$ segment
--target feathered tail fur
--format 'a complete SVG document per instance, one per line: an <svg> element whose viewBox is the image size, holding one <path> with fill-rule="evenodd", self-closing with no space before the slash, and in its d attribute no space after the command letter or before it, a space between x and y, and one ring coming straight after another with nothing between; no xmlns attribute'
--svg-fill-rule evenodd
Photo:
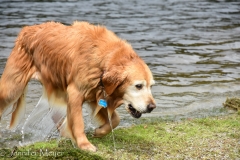
<svg viewBox="0 0 240 160"><path fill-rule="evenodd" d="M22 38L24 36L20 34L11 53L8 59L3 73L0 80L0 118L5 110L10 106L13 105L13 109L12 116L10 124L10 128L15 128L18 123L24 115L25 107L25 95L26 87L28 82L31 78L35 71L35 66L34 68L32 54L28 53L28 52L24 46Z"/></svg>

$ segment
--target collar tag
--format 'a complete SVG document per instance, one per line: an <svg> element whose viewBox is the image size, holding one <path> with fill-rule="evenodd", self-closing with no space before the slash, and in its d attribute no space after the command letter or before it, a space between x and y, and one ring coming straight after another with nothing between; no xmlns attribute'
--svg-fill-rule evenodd
<svg viewBox="0 0 240 160"><path fill-rule="evenodd" d="M104 108L107 108L107 101L103 99L101 99L98 101L98 105Z"/></svg>

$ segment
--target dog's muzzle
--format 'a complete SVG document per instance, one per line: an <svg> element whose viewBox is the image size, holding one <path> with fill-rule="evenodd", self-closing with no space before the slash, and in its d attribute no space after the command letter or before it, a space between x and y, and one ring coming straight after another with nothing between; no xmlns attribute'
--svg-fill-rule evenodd
<svg viewBox="0 0 240 160"><path fill-rule="evenodd" d="M143 112L144 113L150 113L154 108L155 110L156 106L155 104L149 104L147 107L146 111L142 112L137 111L131 104L128 104L128 110L133 117L136 118L140 118Z"/></svg>

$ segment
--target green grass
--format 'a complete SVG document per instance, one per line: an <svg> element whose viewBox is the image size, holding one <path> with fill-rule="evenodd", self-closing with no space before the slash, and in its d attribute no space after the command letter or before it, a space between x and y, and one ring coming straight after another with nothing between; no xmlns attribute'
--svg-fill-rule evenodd
<svg viewBox="0 0 240 160"><path fill-rule="evenodd" d="M88 133L88 137L91 142L98 147L98 151L94 153L85 152L73 147L70 140L62 139L58 141L54 140L49 142L40 142L28 146L11 149L4 149L0 150L0 156L4 159L88 159L86 160L94 159L98 160L103 159L129 159L127 160L136 159L185 159L240 159L240 115L236 113L227 116L203 118L199 119L188 119L177 122L170 122L157 119L147 120L149 121L142 124L133 126L128 128L123 128L114 130L116 149L115 151L112 137L112 133L103 138L92 138ZM9 158L11 154L13 157Z"/></svg>

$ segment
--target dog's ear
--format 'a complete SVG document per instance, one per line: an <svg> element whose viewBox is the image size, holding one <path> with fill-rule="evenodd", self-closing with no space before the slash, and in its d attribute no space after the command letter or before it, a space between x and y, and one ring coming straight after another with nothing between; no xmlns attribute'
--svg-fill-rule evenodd
<svg viewBox="0 0 240 160"><path fill-rule="evenodd" d="M105 71L102 78L102 82L105 90L107 94L107 95L111 95L118 86L123 83L123 82L126 78L127 76L125 72L120 72L125 70L121 69L115 68L110 69L112 70L106 71Z"/></svg>

